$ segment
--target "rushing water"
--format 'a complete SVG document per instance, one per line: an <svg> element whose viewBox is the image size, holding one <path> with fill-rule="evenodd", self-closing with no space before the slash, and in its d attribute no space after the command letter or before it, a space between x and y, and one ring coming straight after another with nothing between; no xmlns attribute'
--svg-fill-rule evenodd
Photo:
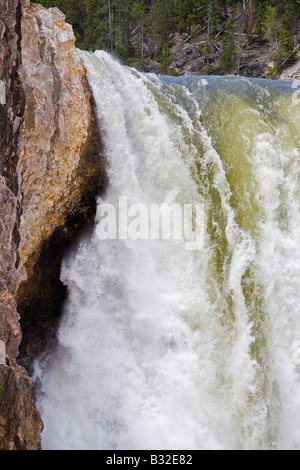
<svg viewBox="0 0 300 470"><path fill-rule="evenodd" d="M204 241L200 250L188 251L183 240L100 240L97 225L102 220L98 212L94 232L86 234L73 252L64 259L61 277L70 290L58 337L59 345L52 358L51 365L43 374L39 405L44 422L43 449L300 449L300 370L295 341L300 340L300 159L300 105L293 98L291 84L234 77L192 77L174 78L145 75L121 65L105 52L93 54L82 53L95 99L108 167L110 185L106 194L97 202L118 206L120 196L128 198L128 205L141 204L150 210L153 204L197 204L203 208Z"/></svg>

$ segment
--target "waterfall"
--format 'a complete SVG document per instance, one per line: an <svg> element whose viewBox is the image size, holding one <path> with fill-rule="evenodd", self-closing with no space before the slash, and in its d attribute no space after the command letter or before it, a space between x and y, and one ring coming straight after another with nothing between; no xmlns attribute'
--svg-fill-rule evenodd
<svg viewBox="0 0 300 470"><path fill-rule="evenodd" d="M45 426L43 437L43 449L166 449L300 449L300 367L297 360L300 335L300 185L300 105L294 102L290 83L236 77L160 77L125 67L105 52L87 53L81 52L96 104L109 178L109 186L105 195L98 198L98 209L94 229L83 236L75 248L65 256L61 276L69 292L58 334L58 347L52 354L50 364L42 373L42 364L36 364L36 375L41 374L42 385L38 403ZM189 222L190 234L202 233L198 249L187 249L187 240L180 236L162 237L150 221L145 230L137 223L162 207L190 208L184 221ZM133 236L129 237L119 219L110 227L106 218L107 240L104 235L104 212L115 207L117 218L124 202Z"/></svg>

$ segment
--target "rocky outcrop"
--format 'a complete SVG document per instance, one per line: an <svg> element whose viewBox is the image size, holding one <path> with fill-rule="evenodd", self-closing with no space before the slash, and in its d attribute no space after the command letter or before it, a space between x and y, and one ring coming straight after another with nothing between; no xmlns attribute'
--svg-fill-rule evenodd
<svg viewBox="0 0 300 470"><path fill-rule="evenodd" d="M91 109L91 96L85 74L85 70L75 47L75 38L71 26L65 23L65 16L56 8L49 10L25 0L23 4L22 35L22 64L20 75L26 97L26 105L19 146L19 150L22 172L22 187L23 195L20 234L20 255L29 276L40 254L43 242L48 239L57 227L63 225L68 215L75 210L82 193L86 191L86 183L95 175L100 172L102 163L99 157L99 147L93 158L86 158L88 140L91 133L92 114ZM82 159L85 159L84 169Z"/></svg>
<svg viewBox="0 0 300 470"><path fill-rule="evenodd" d="M20 86L18 75L21 54L20 49L20 24L21 12L18 0L2 0L0 4L0 80L5 83L6 91L6 104L0 104L0 335L2 358L0 365L0 450L21 449L40 449L40 435L42 428L42 424L33 402L32 397L31 382L25 370L17 364L16 360L21 339L21 332L15 298L18 285L24 277L24 271L18 255L20 210L21 195L20 188L20 168L17 147L20 124L22 120L24 99Z"/></svg>
<svg viewBox="0 0 300 470"><path fill-rule="evenodd" d="M26 98L24 121L21 127L19 145L22 179L22 213L20 227L20 255L28 278L18 289L18 302L24 339L21 351L23 358L32 358L45 348L45 344L54 334L56 323L60 316L61 306L66 295L66 289L59 279L60 264L63 253L70 241L74 240L81 228L93 219L96 210L95 196L105 185L105 177L103 161L100 156L101 144L85 70L75 46L75 38L71 26L65 23L65 17L58 9L54 8L48 10L27 0L22 0L23 9L22 28L22 64L20 75Z"/></svg>
<svg viewBox="0 0 300 470"><path fill-rule="evenodd" d="M7 90L7 105L0 105L0 359L0 450L15 449L22 450L39 449L42 423L32 398L32 384L27 372L20 364L28 366L34 358L44 350L54 331L67 290L59 280L60 264L64 251L76 239L83 227L93 220L96 208L95 195L105 188L106 180L103 161L100 156L101 144L92 101L83 65L75 46L75 38L71 27L65 23L65 16L57 9L47 10L26 0L2 0L0 6L0 80L5 82Z"/></svg>
<svg viewBox="0 0 300 470"><path fill-rule="evenodd" d="M0 368L1 400L0 427L0 450L40 450L40 437L42 429L42 422L39 414L32 399L32 381L21 367L11 367L6 365Z"/></svg>
<svg viewBox="0 0 300 470"><path fill-rule="evenodd" d="M280 79L281 80L290 81L297 80L295 81L300 81L300 58L299 58L296 63L287 69L281 74Z"/></svg>

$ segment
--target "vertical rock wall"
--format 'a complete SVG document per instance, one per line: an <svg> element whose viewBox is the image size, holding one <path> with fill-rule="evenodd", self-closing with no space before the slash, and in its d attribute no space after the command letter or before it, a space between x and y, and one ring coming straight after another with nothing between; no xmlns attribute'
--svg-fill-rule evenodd
<svg viewBox="0 0 300 470"><path fill-rule="evenodd" d="M79 198L86 190L86 184L93 175L101 172L100 148L96 149L92 158L86 159L86 147L91 131L92 112L91 107L91 96L86 78L86 73L75 46L75 37L71 26L65 23L65 17L58 9L54 8L48 10L36 4L30 4L29 0L24 0L23 5L22 32L22 64L20 75L26 98L26 106L19 144L19 150L22 172L22 182L23 198L22 205L20 254L29 276L40 254L43 242L50 236L57 227L63 225L67 216L77 208ZM85 160L84 171L80 171L83 159Z"/></svg>
<svg viewBox="0 0 300 470"><path fill-rule="evenodd" d="M71 27L65 23L64 15L57 9L47 10L26 0L0 0L0 80L6 84L7 104L0 106L0 450L39 450L42 423L32 398L32 384L26 370L20 366L20 349L22 363L28 365L33 358L46 348L50 329L59 317L62 302L66 294L65 289L59 279L60 264L64 251L87 224L92 222L96 207L95 196L105 188L106 180L103 161L101 157L101 144L91 96L85 74L85 70L75 47L75 39Z"/></svg>
<svg viewBox="0 0 300 470"><path fill-rule="evenodd" d="M56 8L46 9L27 0L22 0L22 65L20 69L20 80L25 93L26 101L24 119L20 132L19 147L22 181L22 211L20 227L20 255L28 277L18 288L18 304L24 338L21 351L23 363L30 367L33 359L45 349L50 338L55 336L56 322L59 320L63 301L66 295L66 289L59 279L60 263L64 250L79 233L81 228L94 219L95 209L95 195L101 191L105 184L104 164L101 155L101 143L93 110L93 105L85 70L75 45L75 37L71 26L65 23L65 16Z"/></svg>
<svg viewBox="0 0 300 470"><path fill-rule="evenodd" d="M0 4L0 80L6 84L6 105L0 105L0 340L5 351L6 359L0 365L0 450L23 449L38 449L40 445L40 436L42 425L39 415L35 408L32 398L31 382L25 370L16 363L21 336L21 332L15 298L18 285L25 275L18 253L20 212L21 208L20 167L17 148L20 124L22 120L24 104L24 96L21 91L18 73L21 58L20 43L20 30L21 12L19 0L2 0Z"/></svg>

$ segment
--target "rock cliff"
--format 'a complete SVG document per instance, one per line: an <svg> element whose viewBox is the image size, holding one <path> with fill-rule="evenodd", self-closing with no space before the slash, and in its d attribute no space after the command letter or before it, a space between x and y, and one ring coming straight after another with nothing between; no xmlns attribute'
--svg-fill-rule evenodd
<svg viewBox="0 0 300 470"><path fill-rule="evenodd" d="M71 26L65 23L65 17L58 9L54 8L48 10L27 0L22 0L23 9L22 28L22 65L20 71L20 79L25 92L26 100L24 119L20 132L19 149L22 178L22 213L20 225L20 254L22 262L26 269L27 279L18 289L18 303L24 337L21 350L23 358L31 357L40 352L51 336L55 323L59 318L62 303L67 291L59 279L60 261L64 250L69 241L74 239L80 228L93 218L95 207L95 196L105 185L103 162L100 156L101 143L93 110L92 98L86 78L86 73L75 46L75 37Z"/></svg>
<svg viewBox="0 0 300 470"><path fill-rule="evenodd" d="M32 384L27 372L20 364L29 365L34 357L45 349L60 313L66 290L59 280L60 264L64 251L88 223L92 221L95 211L95 195L105 188L106 180L103 161L101 157L101 143L93 110L93 103L82 63L75 47L75 38L71 27L65 23L64 15L57 9L47 10L26 0L2 0L0 7L0 78L6 85L7 104L0 106L0 353L0 449L39 449L42 424L32 398Z"/></svg>
<svg viewBox="0 0 300 470"><path fill-rule="evenodd" d="M47 10L35 4L30 4L29 0L24 0L22 25L22 65L20 73L21 82L24 88L26 99L24 122L21 128L19 151L22 173L22 184L23 196L22 205L20 255L29 275L40 254L43 242L52 234L55 228L64 224L67 215L74 210L79 198L85 190L88 179L100 169L94 166L101 162L96 151L94 159L87 159L83 172L82 157L86 157L86 145L90 135L92 118L91 107L91 98L83 65L75 48L75 38L71 26L65 23L65 16L57 9Z"/></svg>
<svg viewBox="0 0 300 470"><path fill-rule="evenodd" d="M280 77L280 80L293 81L293 80L300 81L300 59L298 55L298 59L295 64L290 67L283 72Z"/></svg>
<svg viewBox="0 0 300 470"><path fill-rule="evenodd" d="M16 303L16 293L19 282L23 279L25 274L18 254L20 213L21 209L21 177L17 146L18 142L19 126L21 122L24 108L24 98L20 85L18 74L21 59L20 38L21 11L18 0L2 0L0 6L0 80L6 85L6 104L0 105L0 339L2 347L2 359L0 365L0 450L21 449L38 449L40 445L40 435L42 428L42 424L33 402L32 397L31 382L25 370L17 364L16 360L21 339L21 332Z"/></svg>

